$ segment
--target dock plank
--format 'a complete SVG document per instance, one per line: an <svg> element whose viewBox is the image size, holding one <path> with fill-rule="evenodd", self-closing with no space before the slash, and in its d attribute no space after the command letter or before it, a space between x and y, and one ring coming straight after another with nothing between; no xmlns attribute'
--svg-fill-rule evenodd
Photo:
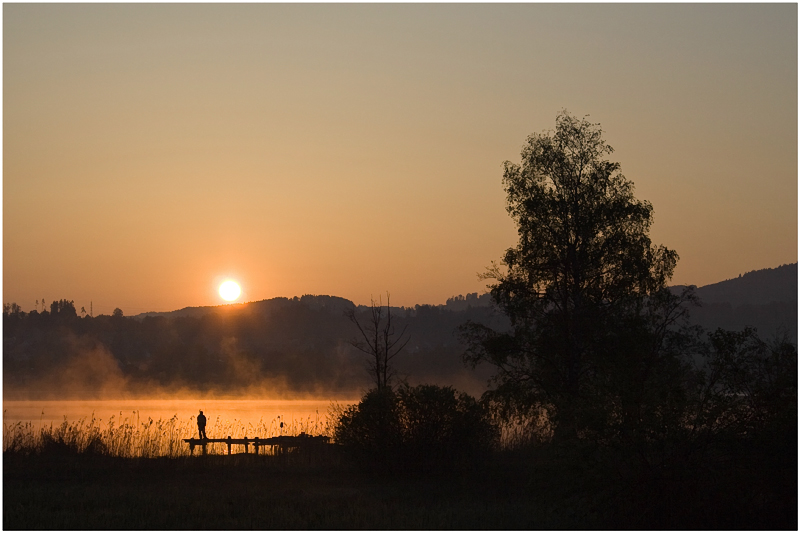
<svg viewBox="0 0 800 533"><path fill-rule="evenodd" d="M224 438L208 438L204 439L196 438L181 439L189 445L192 454L196 446L201 446L205 454L207 444L212 443L226 443L229 456L232 452L231 445L244 445L246 454L250 445L255 446L255 453L258 453L259 448L267 446L278 448L279 453L284 453L293 448L301 448L311 446L325 445L330 443L330 436L313 436L302 433L302 434L295 436L286 435L266 438L254 437L234 438L230 437Z"/></svg>

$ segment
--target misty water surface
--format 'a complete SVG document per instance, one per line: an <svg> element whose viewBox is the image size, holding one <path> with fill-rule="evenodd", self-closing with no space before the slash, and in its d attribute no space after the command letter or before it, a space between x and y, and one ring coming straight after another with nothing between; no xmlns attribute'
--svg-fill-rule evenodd
<svg viewBox="0 0 800 533"><path fill-rule="evenodd" d="M332 400L226 400L190 399L172 400L148 399L144 400L93 400L87 401L73 400L57 401L49 400L3 401L3 423L7 425L23 422L30 422L37 426L57 425L65 421L76 422L82 419L90 420L93 416L101 423L105 425L113 418L116 424L127 422L137 424L149 420L169 419L176 415L180 421L194 420L199 410L203 410L208 420L207 432L210 437L223 437L227 435L215 435L215 429L228 428L233 424L247 429L248 425L255 427L269 426L284 420L286 429L324 424L331 405ZM354 404L357 400L346 399L332 401L341 405Z"/></svg>

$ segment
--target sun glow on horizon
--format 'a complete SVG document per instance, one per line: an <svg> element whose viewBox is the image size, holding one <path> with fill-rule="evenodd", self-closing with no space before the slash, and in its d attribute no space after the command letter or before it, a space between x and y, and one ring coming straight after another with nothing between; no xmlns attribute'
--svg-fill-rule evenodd
<svg viewBox="0 0 800 533"><path fill-rule="evenodd" d="M239 297L241 293L241 288L235 281L229 280L221 284L219 288L219 293L222 298L227 301L234 301Z"/></svg>

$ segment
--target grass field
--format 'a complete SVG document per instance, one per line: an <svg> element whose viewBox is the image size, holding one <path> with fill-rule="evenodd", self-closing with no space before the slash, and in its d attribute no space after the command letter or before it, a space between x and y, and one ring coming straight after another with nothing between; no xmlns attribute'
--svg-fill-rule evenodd
<svg viewBox="0 0 800 533"><path fill-rule="evenodd" d="M437 471L413 471L395 463L386 468L380 461L367 468L336 444L313 452L281 455L223 454L188 457L188 446L177 440L193 428L177 419L98 425L90 420L37 429L23 423L3 428L3 530L231 529L242 530L351 529L390 530L417 529L505 530L510 529L797 529L797 456L780 447L734 446L722 457L697 465L634 473L622 477L597 447L570 450L544 445L514 443L514 433L506 435L504 449L489 452L476 463L454 463Z"/></svg>
<svg viewBox="0 0 800 533"><path fill-rule="evenodd" d="M765 489L737 482L737 476L721 480L693 480L642 485L621 483L573 461L566 463L537 454L499 454L481 467L445 473L369 473L336 452L323 461L298 455L281 456L247 455L163 458L125 458L71 453L26 454L7 452L3 453L3 528L7 530L122 529L259 529L391 529L451 529L476 530L535 529L795 529L797 524L796 485ZM744 478L763 479L763 475L744 473Z"/></svg>
<svg viewBox="0 0 800 533"><path fill-rule="evenodd" d="M312 465L281 461L282 458L249 455L215 456L189 458L130 459L76 455L60 457L23 456L6 453L4 457L3 529L454 529L536 529L549 525L538 521L543 512L515 491L524 481L493 483L480 475L375 477L342 464Z"/></svg>

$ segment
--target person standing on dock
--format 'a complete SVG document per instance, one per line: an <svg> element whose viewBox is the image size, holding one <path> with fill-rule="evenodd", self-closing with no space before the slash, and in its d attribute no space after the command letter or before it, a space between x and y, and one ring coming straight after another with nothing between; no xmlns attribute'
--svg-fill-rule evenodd
<svg viewBox="0 0 800 533"><path fill-rule="evenodd" d="M206 418L201 409L197 418L197 422L199 434L199 439L207 439L205 430L206 422Z"/></svg>

